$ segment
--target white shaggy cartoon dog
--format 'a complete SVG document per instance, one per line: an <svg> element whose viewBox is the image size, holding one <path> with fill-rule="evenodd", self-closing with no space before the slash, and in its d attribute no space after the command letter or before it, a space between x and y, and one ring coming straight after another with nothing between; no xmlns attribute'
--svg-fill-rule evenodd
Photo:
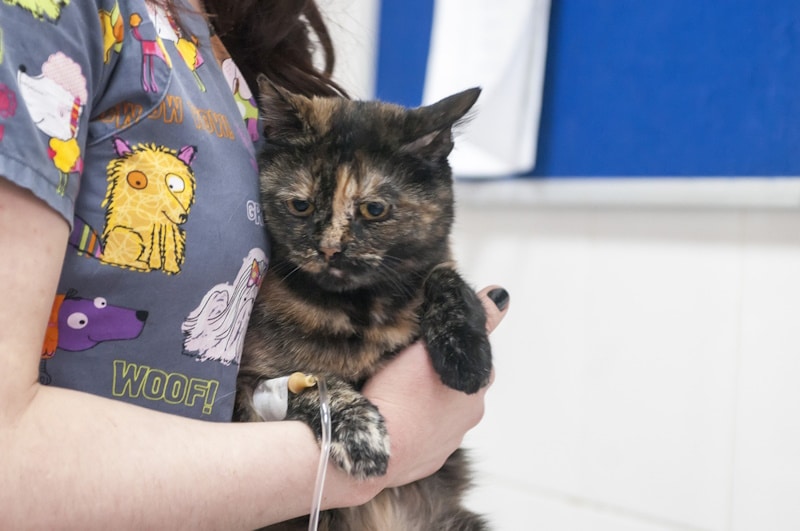
<svg viewBox="0 0 800 531"><path fill-rule="evenodd" d="M253 303L266 270L267 260L261 249L253 249L244 260L233 284L219 284L206 293L201 302L185 320L182 326L184 337L184 354L194 357L199 361L215 360L225 365L239 364L243 342Z"/></svg>

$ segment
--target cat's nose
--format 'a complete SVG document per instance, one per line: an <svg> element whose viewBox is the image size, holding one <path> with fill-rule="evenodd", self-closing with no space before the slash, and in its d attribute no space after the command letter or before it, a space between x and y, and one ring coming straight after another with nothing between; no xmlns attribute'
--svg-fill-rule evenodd
<svg viewBox="0 0 800 531"><path fill-rule="evenodd" d="M321 254L325 257L326 261L330 261L331 259L342 251L341 245L322 245L319 250Z"/></svg>

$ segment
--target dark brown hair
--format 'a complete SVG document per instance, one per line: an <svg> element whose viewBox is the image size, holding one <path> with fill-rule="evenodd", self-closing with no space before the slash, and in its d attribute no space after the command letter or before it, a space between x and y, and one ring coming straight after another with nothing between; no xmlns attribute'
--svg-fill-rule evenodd
<svg viewBox="0 0 800 531"><path fill-rule="evenodd" d="M205 0L201 2L205 7L210 24L225 46L250 86L258 87L257 76L264 73L272 82L293 92L310 97L315 96L346 95L346 91L332 79L335 56L332 42L323 18L314 0ZM157 4L169 8L179 20L187 11L174 0L152 0ZM319 49L324 65L321 71L314 63L314 54Z"/></svg>
<svg viewBox="0 0 800 531"><path fill-rule="evenodd" d="M314 0L204 0L209 20L251 87L258 86L256 79L259 74L264 74L274 83L296 93L308 96L344 94L344 90L331 78L335 57L332 42L321 14ZM321 70L315 66L313 58L317 48L321 51L324 65Z"/></svg>

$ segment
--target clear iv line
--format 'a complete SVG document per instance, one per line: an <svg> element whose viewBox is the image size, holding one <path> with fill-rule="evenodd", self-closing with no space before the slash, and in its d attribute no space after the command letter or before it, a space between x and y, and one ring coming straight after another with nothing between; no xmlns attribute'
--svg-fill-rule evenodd
<svg viewBox="0 0 800 531"><path fill-rule="evenodd" d="M321 449L317 472L315 488L309 518L309 531L317 531L319 522L320 510L324 484L331 446L331 423L329 397L326 383L323 377L319 376L317 382L320 403L321 439Z"/></svg>

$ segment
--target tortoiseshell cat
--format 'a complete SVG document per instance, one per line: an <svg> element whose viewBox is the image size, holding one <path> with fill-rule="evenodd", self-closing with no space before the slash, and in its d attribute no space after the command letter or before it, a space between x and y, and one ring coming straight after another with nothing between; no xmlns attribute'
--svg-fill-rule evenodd
<svg viewBox="0 0 800 531"><path fill-rule="evenodd" d="M241 364L236 407L236 420L261 421L252 403L253 391L260 380L279 377L298 371L324 376L329 391L333 439L330 459L349 474L362 478L386 473L390 446L381 413L359 392L361 384L391 356L418 338L425 340L435 368L445 385L472 394L488 382L492 360L483 307L474 292L453 268L448 242L454 214L452 175L447 159L453 145L451 128L474 104L481 90L472 88L426 107L408 109L382 102L361 102L338 98L307 98L286 92L262 78L260 86L264 133L269 142L261 161L262 204L271 237L272 253L270 266L252 314ZM465 457L458 451L436 475L403 488L389 489L365 506L322 513L320 530L345 531L486 530L484 519L460 507L460 498L469 481ZM287 419L303 420L321 438L318 388L310 388L289 397ZM307 517L269 529L306 529Z"/></svg>

